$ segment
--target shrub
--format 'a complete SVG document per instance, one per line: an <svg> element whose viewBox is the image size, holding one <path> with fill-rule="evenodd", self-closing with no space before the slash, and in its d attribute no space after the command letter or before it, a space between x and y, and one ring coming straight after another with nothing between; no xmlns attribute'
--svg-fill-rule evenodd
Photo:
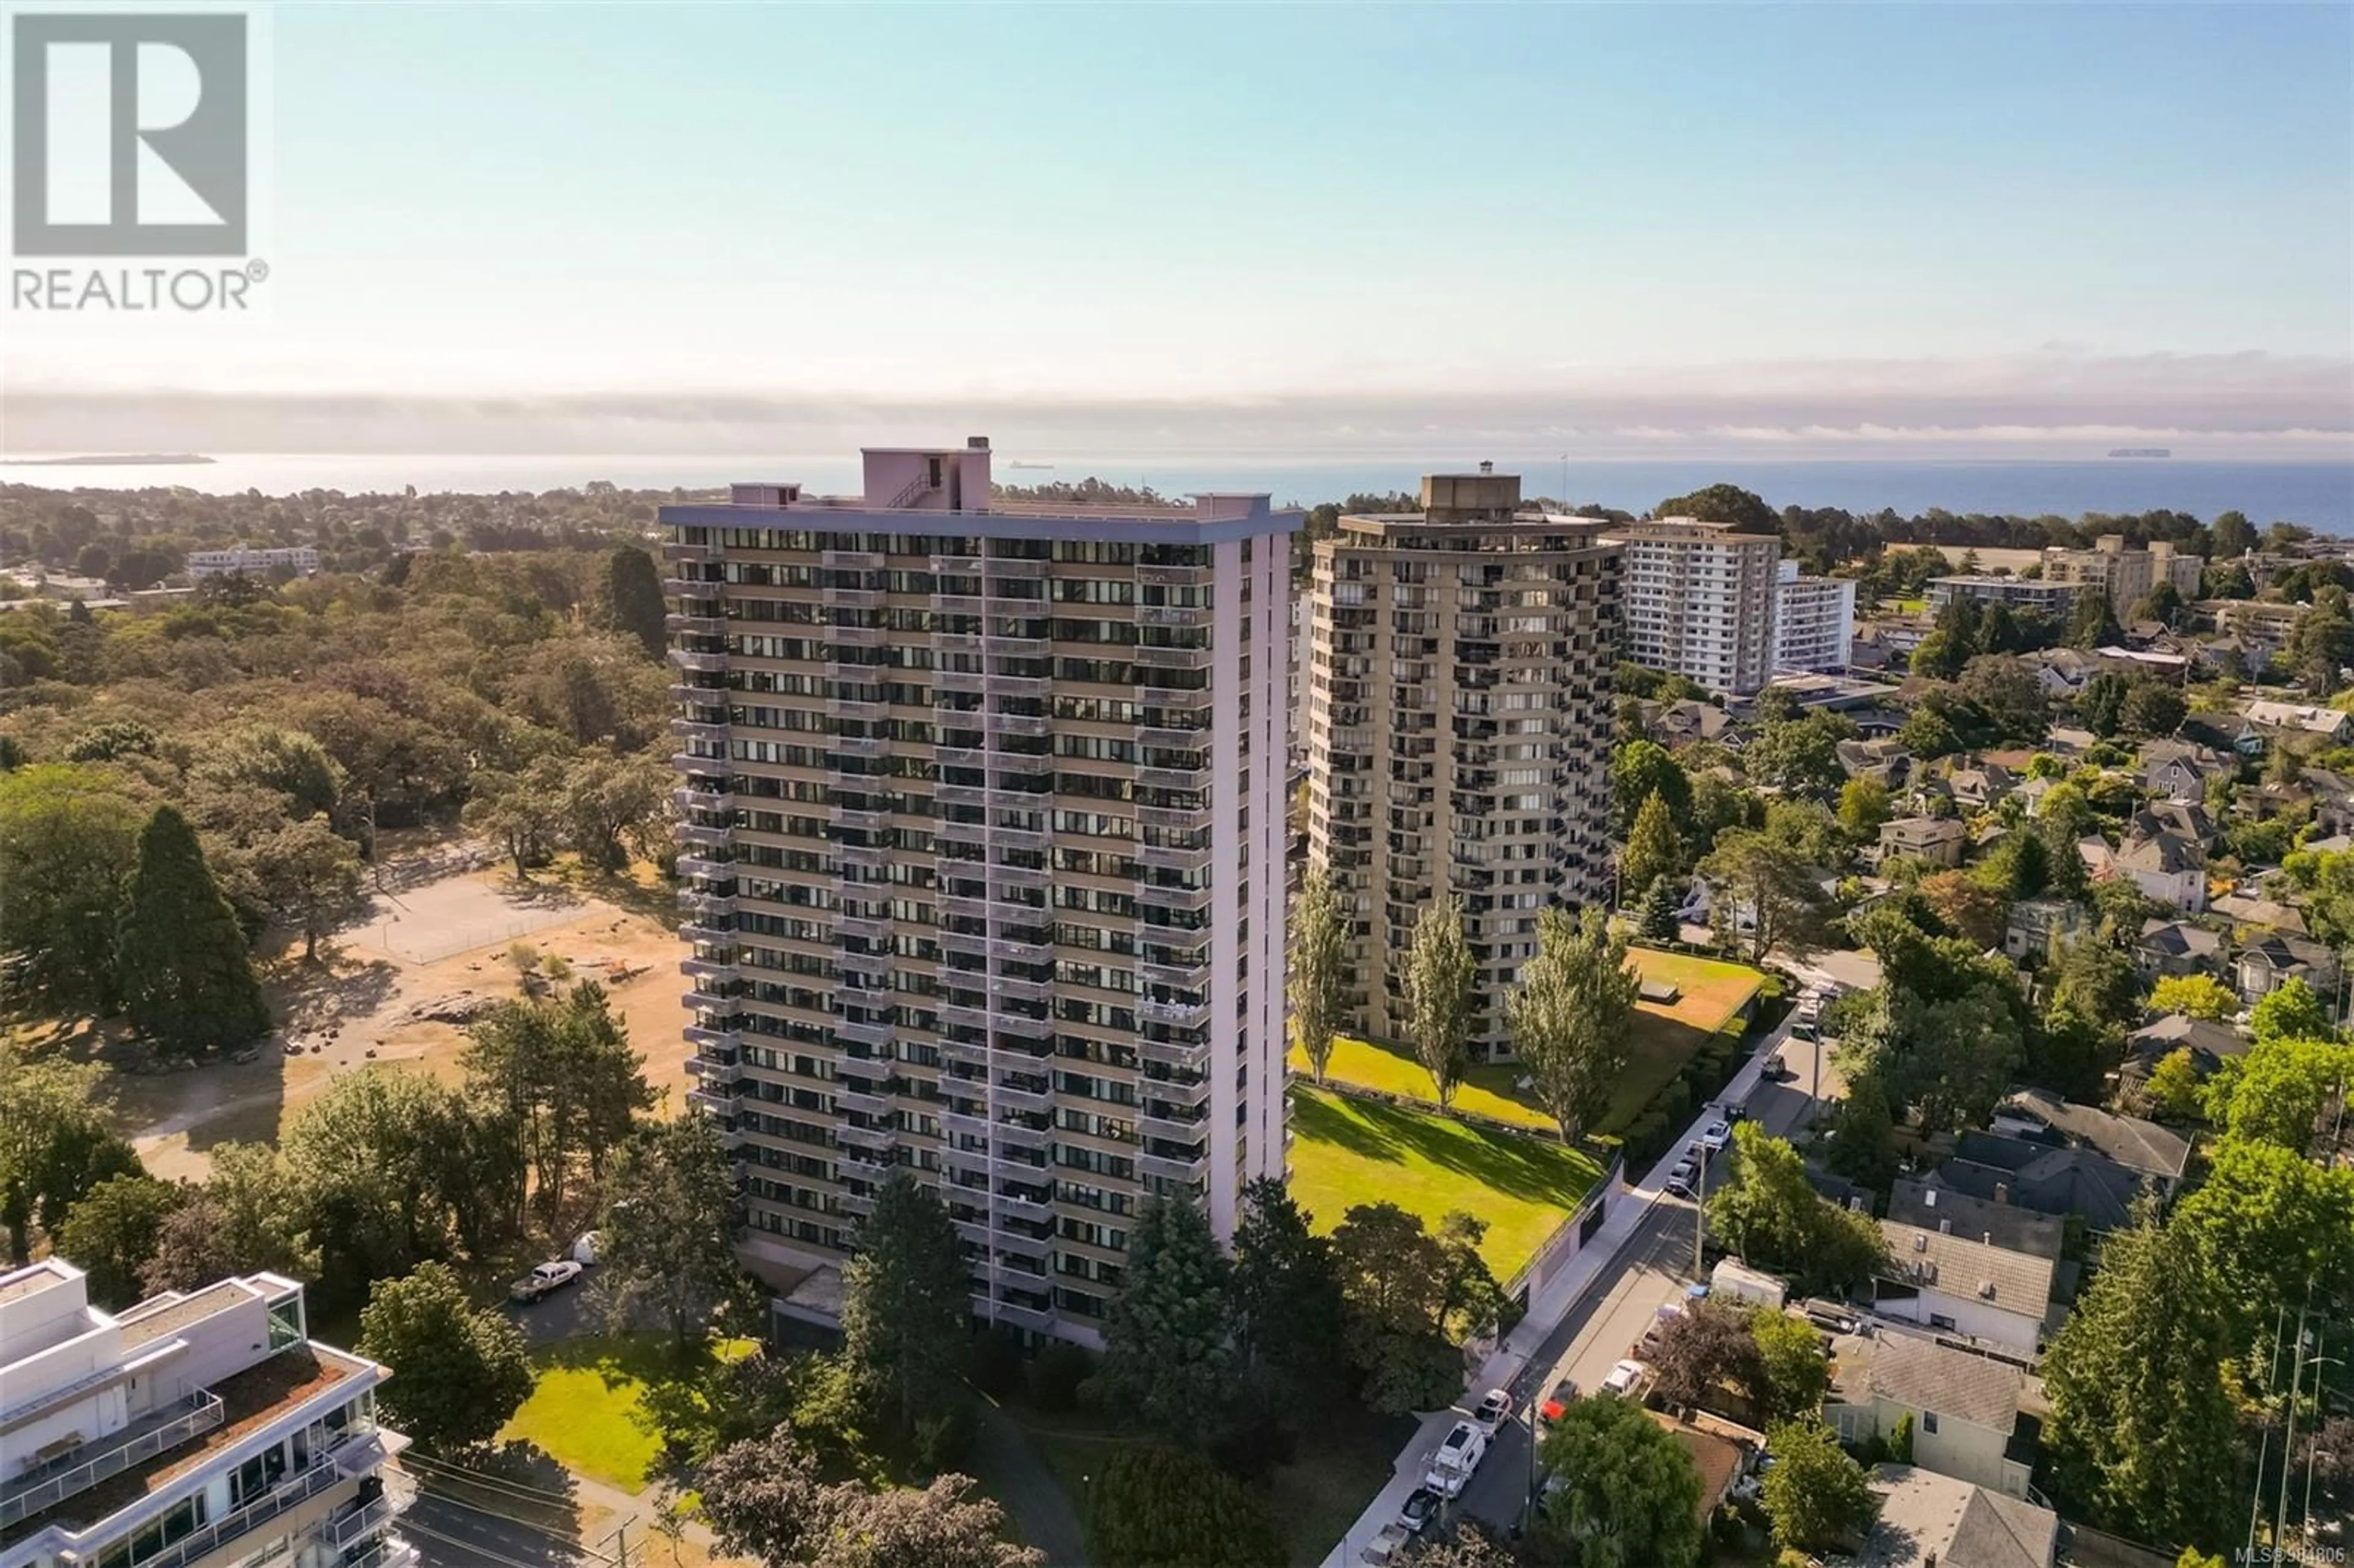
<svg viewBox="0 0 2354 1568"><path fill-rule="evenodd" d="M915 1425L916 1457L921 1467L935 1476L956 1469L969 1445L973 1425L969 1405L960 1403L935 1416L918 1416Z"/></svg>
<svg viewBox="0 0 2354 1568"><path fill-rule="evenodd" d="M1029 1368L1029 1381L1032 1401L1040 1411L1053 1413L1067 1412L1077 1406L1080 1385L1093 1374L1093 1361L1087 1351L1077 1345L1057 1341L1041 1350Z"/></svg>
<svg viewBox="0 0 2354 1568"><path fill-rule="evenodd" d="M1110 1457L1093 1484L1089 1514L1091 1545L1106 1568L1282 1568L1289 1555L1280 1525L1259 1497L1197 1455L1167 1447L1140 1445L1122 1448Z"/></svg>

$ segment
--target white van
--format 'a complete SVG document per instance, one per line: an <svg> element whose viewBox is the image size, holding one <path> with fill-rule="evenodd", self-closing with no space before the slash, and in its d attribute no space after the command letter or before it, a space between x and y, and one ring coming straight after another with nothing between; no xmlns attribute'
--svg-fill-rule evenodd
<svg viewBox="0 0 2354 1568"><path fill-rule="evenodd" d="M1459 1496L1481 1460L1488 1446L1488 1436L1473 1422L1462 1421L1456 1424L1434 1453L1424 1484L1435 1492L1450 1499Z"/></svg>

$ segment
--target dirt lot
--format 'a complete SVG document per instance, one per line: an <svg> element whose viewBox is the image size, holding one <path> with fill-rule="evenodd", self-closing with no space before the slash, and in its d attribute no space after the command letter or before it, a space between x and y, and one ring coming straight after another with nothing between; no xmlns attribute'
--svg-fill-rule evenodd
<svg viewBox="0 0 2354 1568"><path fill-rule="evenodd" d="M118 1073L112 1080L117 1113L151 1171L167 1178L204 1176L212 1146L232 1140L275 1140L296 1112L339 1073L380 1061L455 1082L464 1036L458 1024L419 1017L448 999L517 997L524 992L509 947L520 941L569 964L572 977L603 982L646 1064L646 1077L676 1107L688 1086L679 942L668 919L669 895L647 867L633 881L588 881L564 872L540 873L519 884L506 869L429 871L412 885L384 895L311 966L291 954L272 961L269 989L282 1028L251 1062L217 1064L164 1074Z"/></svg>

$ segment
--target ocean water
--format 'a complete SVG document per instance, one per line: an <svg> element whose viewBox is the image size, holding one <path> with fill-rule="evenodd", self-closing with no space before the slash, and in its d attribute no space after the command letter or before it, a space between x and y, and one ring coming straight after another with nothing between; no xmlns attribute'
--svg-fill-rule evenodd
<svg viewBox="0 0 2354 1568"><path fill-rule="evenodd" d="M1750 488L1775 506L1840 507L1862 514L1887 508L1910 515L1927 510L2031 515L2180 510L2205 518L2236 508L2259 525L2285 520L2333 534L2354 535L2354 450L2338 461L1890 459L1787 460L1746 458L1571 460L1488 452L1500 471L1522 473L1524 493L1640 511L1715 482ZM204 493L286 494L316 489L364 493L546 491L603 481L631 489L707 489L739 480L798 481L817 493L854 493L859 482L854 458L724 452L701 455L228 454L205 464L0 465L0 482L64 489L183 485ZM1414 489L1424 471L1468 471L1479 456L1266 458L1034 452L1000 445L995 470L1000 483L1027 484L1094 476L1117 484L1149 484L1168 495L1200 490L1267 491L1279 503L1310 504L1355 493Z"/></svg>

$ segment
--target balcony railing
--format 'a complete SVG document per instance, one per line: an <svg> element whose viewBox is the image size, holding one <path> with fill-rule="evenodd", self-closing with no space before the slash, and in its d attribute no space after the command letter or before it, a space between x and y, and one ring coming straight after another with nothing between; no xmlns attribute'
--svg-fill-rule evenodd
<svg viewBox="0 0 2354 1568"><path fill-rule="evenodd" d="M58 1458L54 1470L30 1472L13 1480L5 1496L0 1498L0 1528L5 1528L196 1436L219 1426L224 1417L223 1401L213 1394L201 1393L186 1397L182 1413L149 1429L125 1436L116 1435Z"/></svg>
<svg viewBox="0 0 2354 1568"><path fill-rule="evenodd" d="M322 1455L306 1469L293 1476L255 1501L191 1533L154 1556L141 1561L136 1568L177 1568L206 1556L223 1544L249 1533L273 1518L345 1478L331 1456Z"/></svg>

